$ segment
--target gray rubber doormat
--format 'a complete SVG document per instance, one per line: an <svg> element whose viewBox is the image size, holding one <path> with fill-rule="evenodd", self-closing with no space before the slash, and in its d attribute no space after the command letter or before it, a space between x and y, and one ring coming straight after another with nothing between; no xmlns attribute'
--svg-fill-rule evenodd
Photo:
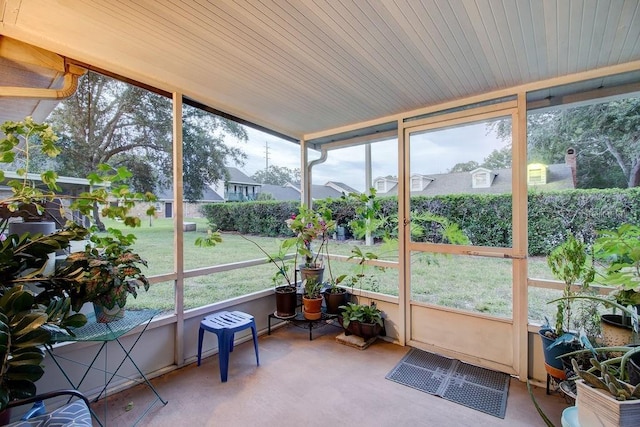
<svg viewBox="0 0 640 427"><path fill-rule="evenodd" d="M510 378L509 375L479 367L414 348L410 350L385 378L399 383L491 415L500 418L505 417Z"/></svg>

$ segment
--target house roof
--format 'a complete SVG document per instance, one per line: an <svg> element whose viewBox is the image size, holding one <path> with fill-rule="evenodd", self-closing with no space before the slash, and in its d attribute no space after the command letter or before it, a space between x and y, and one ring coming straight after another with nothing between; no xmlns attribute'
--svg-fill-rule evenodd
<svg viewBox="0 0 640 427"><path fill-rule="evenodd" d="M338 191L346 194L353 193L358 193L360 192L352 187L351 187L344 183L335 181L330 181L324 184L325 186L333 188Z"/></svg>
<svg viewBox="0 0 640 427"><path fill-rule="evenodd" d="M203 190L202 198L197 201L199 202L224 202L224 198L207 185ZM155 194L159 201L174 201L173 188L164 188L156 191Z"/></svg>
<svg viewBox="0 0 640 427"><path fill-rule="evenodd" d="M260 192L263 193L268 193L272 195L275 200L282 201L301 201L300 191L290 186L284 186L268 184L262 184Z"/></svg>
<svg viewBox="0 0 640 427"><path fill-rule="evenodd" d="M386 1L372 0L222 1L204 0L199 2L103 0L68 1L32 0L1 2L0 33L61 55L65 61L108 71L170 93L180 93L219 112L269 129L293 140L305 139L311 147L334 139L394 132L399 114L491 92L499 96L500 90L579 73L586 79L570 90L561 85L528 94L528 101L554 102L572 90L606 92L610 88L640 81L640 3L636 1L462 1L438 0ZM19 67L18 74L27 80L28 67ZM629 73L603 78L610 70ZM4 64L0 76L14 64ZM590 71L613 66L600 74ZM55 75L42 84L50 87Z"/></svg>
<svg viewBox="0 0 640 427"><path fill-rule="evenodd" d="M237 168L233 167L226 167L229 174L229 179L225 182L232 184L240 184L261 186L262 184L254 180L241 171Z"/></svg>
<svg viewBox="0 0 640 427"><path fill-rule="evenodd" d="M498 169L490 171L494 176L491 186L486 188L472 188L472 172L460 172L444 174L436 174L422 175L425 177L432 180L422 191L411 191L411 195L436 195L459 194L502 194L511 192L512 176L512 169ZM569 189L574 189L572 173L570 167L565 164L554 164L548 165L547 172L547 184L543 185L530 186L529 189L543 191ZM387 192L383 193L379 193L379 195L397 195L397 180L392 181L396 184Z"/></svg>

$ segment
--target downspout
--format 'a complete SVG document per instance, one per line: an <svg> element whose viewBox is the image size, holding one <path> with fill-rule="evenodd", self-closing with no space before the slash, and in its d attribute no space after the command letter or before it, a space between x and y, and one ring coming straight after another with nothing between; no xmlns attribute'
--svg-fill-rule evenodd
<svg viewBox="0 0 640 427"><path fill-rule="evenodd" d="M324 148L321 148L321 154L319 158L312 161L308 163L307 168L307 173L305 174L304 189L304 204L310 208L312 208L313 202L312 203L311 193L312 171L313 166L320 164L325 162L328 156L328 150Z"/></svg>

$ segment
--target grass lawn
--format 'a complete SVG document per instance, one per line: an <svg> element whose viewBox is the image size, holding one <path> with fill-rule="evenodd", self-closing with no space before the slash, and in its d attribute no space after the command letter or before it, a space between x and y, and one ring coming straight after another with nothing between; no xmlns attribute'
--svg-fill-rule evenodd
<svg viewBox="0 0 640 427"><path fill-rule="evenodd" d="M426 257L421 254L413 254L411 267L412 287L412 299L432 303L510 318L512 309L511 286L512 264L510 260L490 258L461 256L448 256ZM271 263L257 266L202 276L185 280L185 308L189 309L273 287L271 279L276 269ZM214 247L201 248L195 245L195 239L206 234L206 219L187 219L197 224L197 231L184 233L184 261L186 270L266 257L255 245L236 234L223 233L223 243ZM174 268L173 252L174 248L173 223L171 219L154 219L151 223L143 221L142 227L130 230L138 237L134 248L150 263L144 274L148 276L172 272ZM153 284L149 292L141 292L136 299L130 298L127 303L130 308L154 308L173 312L174 302L173 282ZM390 268L383 272L368 267L367 273L372 276L362 284L362 288L391 295L398 295L398 271ZM545 303L559 295L559 291L529 288L529 318L538 321L546 316L553 318L553 306ZM544 258L531 258L529 262L530 277L551 278ZM344 274L356 273L357 264L333 261L329 264L334 277ZM250 236L252 240L258 243L269 253L276 253L281 239ZM330 253L348 255L356 242L342 242L330 241ZM397 253L376 245L372 251L381 254L382 259L397 259ZM122 228L118 223L108 221L107 226ZM325 280L329 273L325 270Z"/></svg>

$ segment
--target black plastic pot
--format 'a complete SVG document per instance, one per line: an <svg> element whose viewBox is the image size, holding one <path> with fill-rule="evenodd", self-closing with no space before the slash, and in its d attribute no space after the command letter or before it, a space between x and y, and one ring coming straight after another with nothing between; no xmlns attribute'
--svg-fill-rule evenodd
<svg viewBox="0 0 640 427"><path fill-rule="evenodd" d="M333 293L328 290L323 293L325 301L326 309L326 314L338 314L340 310L339 307L346 304L348 299L348 295L347 290L343 288L338 288L342 291L338 293Z"/></svg>
<svg viewBox="0 0 640 427"><path fill-rule="evenodd" d="M282 286L276 287L275 291L276 297L276 311L275 315L280 318L290 318L296 316L297 298L297 292L296 287L286 285Z"/></svg>
<svg viewBox="0 0 640 427"><path fill-rule="evenodd" d="M640 384L640 352L637 352L631 356L627 362L626 367L629 378L629 383L635 386L636 385Z"/></svg>

